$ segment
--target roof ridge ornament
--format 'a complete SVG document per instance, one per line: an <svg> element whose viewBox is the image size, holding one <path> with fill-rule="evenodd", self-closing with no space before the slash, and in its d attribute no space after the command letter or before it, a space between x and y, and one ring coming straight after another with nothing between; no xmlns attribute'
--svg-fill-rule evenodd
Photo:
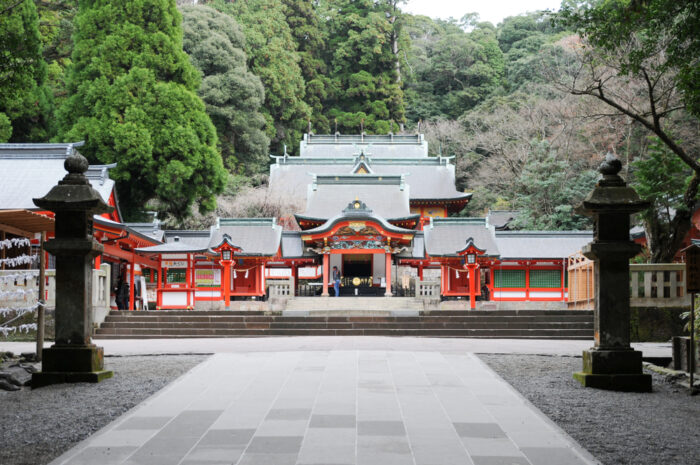
<svg viewBox="0 0 700 465"><path fill-rule="evenodd" d="M359 196L356 196L355 200L349 203L342 213L348 216L366 216L372 214L372 210L368 208L364 201L359 200Z"/></svg>

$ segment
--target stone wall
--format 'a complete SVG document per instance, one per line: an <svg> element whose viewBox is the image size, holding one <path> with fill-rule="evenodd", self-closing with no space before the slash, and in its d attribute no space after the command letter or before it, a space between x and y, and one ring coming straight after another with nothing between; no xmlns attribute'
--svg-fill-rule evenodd
<svg viewBox="0 0 700 465"><path fill-rule="evenodd" d="M644 307L632 307L630 317L630 332L632 342L669 342L673 336L680 336L685 335L683 328L685 323L680 316L688 308L666 308Z"/></svg>

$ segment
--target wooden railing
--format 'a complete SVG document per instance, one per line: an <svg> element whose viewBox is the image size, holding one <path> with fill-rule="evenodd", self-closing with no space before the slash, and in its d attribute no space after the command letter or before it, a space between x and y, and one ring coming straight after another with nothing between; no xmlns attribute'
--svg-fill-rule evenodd
<svg viewBox="0 0 700 465"><path fill-rule="evenodd" d="M685 264L668 263L664 264L630 264L630 306L635 307L685 307L690 305L690 297L685 293L686 281ZM568 258L568 278L569 282L568 299L568 307L575 309L593 309L595 301L595 287L594 262L577 253Z"/></svg>
<svg viewBox="0 0 700 465"><path fill-rule="evenodd" d="M685 291L686 284L685 279L685 264L677 264L630 264L631 306L638 307L682 307L690 305L690 297Z"/></svg>
<svg viewBox="0 0 700 465"><path fill-rule="evenodd" d="M572 309L594 309L594 287L595 282L594 271L594 262L585 257L579 252L568 257L567 263L568 281L568 307Z"/></svg>

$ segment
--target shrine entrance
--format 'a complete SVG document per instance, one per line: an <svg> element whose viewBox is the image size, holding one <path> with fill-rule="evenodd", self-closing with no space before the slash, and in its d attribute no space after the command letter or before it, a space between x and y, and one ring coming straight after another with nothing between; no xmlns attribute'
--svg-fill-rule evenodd
<svg viewBox="0 0 700 465"><path fill-rule="evenodd" d="M380 287L380 283L373 271L374 254L351 253L353 254L342 254L341 281L340 296L365 296L384 295L385 291L385 287Z"/></svg>

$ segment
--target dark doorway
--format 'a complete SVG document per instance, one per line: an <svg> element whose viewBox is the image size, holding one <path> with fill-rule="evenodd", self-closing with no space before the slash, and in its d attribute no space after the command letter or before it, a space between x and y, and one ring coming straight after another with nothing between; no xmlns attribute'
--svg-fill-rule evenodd
<svg viewBox="0 0 700 465"><path fill-rule="evenodd" d="M373 268L373 261L372 254L344 254L342 264L342 276L340 292L340 296L372 296L377 295L382 288L378 288L373 287L373 278L372 274Z"/></svg>
<svg viewBox="0 0 700 465"><path fill-rule="evenodd" d="M372 254L347 254L343 256L343 262L342 275L348 277L370 277L372 274Z"/></svg>

